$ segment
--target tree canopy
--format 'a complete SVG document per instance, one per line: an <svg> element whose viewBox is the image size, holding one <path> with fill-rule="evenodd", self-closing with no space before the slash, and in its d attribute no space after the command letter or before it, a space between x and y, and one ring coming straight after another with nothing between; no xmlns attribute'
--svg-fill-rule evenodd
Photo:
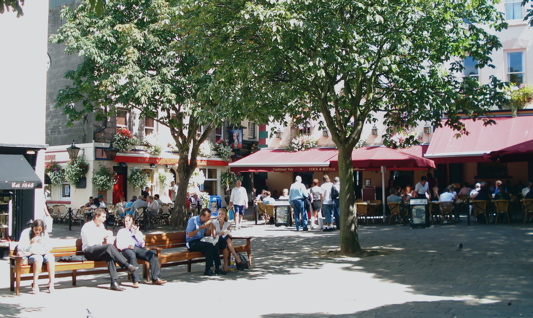
<svg viewBox="0 0 533 318"><path fill-rule="evenodd" d="M178 207L173 218L174 225L183 225L186 220L185 204L188 182L196 166L199 148L214 127L223 125L224 120L238 124L251 111L246 108L232 108L228 102L232 97L222 93L212 96L208 93L216 83L216 64L197 54L192 46L184 46L181 42L188 42L187 28L179 21L180 11L167 1L159 0L148 1L128 0L109 1L100 15L93 11L89 3L84 2L76 8L64 7L62 17L66 21L56 34L51 36L52 42L65 44L67 53L83 56L83 62L74 70L69 71L65 76L73 83L58 93L56 107L61 107L71 123L81 119L85 113L94 113L97 120L115 115L117 107L139 110L141 116L151 117L161 124L169 127L180 155L178 167L179 180ZM250 117L260 117L262 112L254 110ZM197 133L200 127L204 128L201 134Z"/></svg>
<svg viewBox="0 0 533 318"><path fill-rule="evenodd" d="M501 47L497 35L491 35L487 30L500 30L506 26L501 13L496 10L491 1L457 1L441 0L399 1L353 0L259 1L190 1L183 1L189 14L184 16L193 31L205 33L201 54L219 61L217 69L219 78L230 77L238 73L252 87L251 94L265 89L284 102L280 102L282 112L296 119L322 116L339 151L339 175L341 179L341 251L348 253L359 250L355 211L354 179L351 163L351 151L360 139L363 125L375 121L375 114L382 111L388 134L408 129L422 120L439 127L445 117L445 124L461 131L460 113L473 118L482 115L490 108L506 101L502 83L496 78L491 78L490 83L483 84L470 78L462 78L463 58L473 56L480 67L491 67L490 52ZM274 114L278 114L274 104L270 109Z"/></svg>

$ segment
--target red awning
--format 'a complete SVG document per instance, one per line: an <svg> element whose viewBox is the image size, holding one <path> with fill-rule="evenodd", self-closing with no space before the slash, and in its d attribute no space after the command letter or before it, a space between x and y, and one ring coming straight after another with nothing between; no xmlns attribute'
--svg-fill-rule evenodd
<svg viewBox="0 0 533 318"><path fill-rule="evenodd" d="M352 151L352 166L357 169L376 170L383 166L387 167L388 170L414 170L431 168L435 168L435 165L433 161L422 157L424 149L424 146L414 146L404 149L394 149L386 147L361 147ZM338 167L338 158L334 158L331 162L332 167Z"/></svg>
<svg viewBox="0 0 533 318"><path fill-rule="evenodd" d="M173 165L177 165L179 162L179 156L174 154L165 152L157 156L152 155L145 153L138 152L136 153L120 153L115 156L114 162L136 163L145 164ZM199 166L227 166L227 162L220 159L214 159L198 158L197 161Z"/></svg>
<svg viewBox="0 0 533 318"><path fill-rule="evenodd" d="M229 164L231 171L236 172L289 172L312 171L335 171L338 169L330 167L330 159L337 156L337 150L333 148L314 148L305 151L293 152L289 152L283 149L264 149L252 154L237 161Z"/></svg>
<svg viewBox="0 0 533 318"><path fill-rule="evenodd" d="M449 127L444 127L436 129L426 153L424 157L432 159L439 163L479 162L488 161L483 155L513 145L533 139L533 117L529 116L522 116L520 117L505 117L493 118L496 124L485 126L482 120L478 120L474 121L470 119L462 120L469 134L467 135L462 135L458 138L454 137L458 132L453 130Z"/></svg>
<svg viewBox="0 0 533 318"><path fill-rule="evenodd" d="M505 162L528 161L533 161L533 139L528 141L524 142L508 147L495 151L490 152L489 154L485 154L484 157L490 159L494 161Z"/></svg>

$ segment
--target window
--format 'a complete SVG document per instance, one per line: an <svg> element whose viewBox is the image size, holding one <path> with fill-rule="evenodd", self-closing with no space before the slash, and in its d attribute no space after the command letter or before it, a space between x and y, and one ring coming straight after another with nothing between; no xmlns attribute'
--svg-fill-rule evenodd
<svg viewBox="0 0 533 318"><path fill-rule="evenodd" d="M310 121L308 120L305 121L298 125L299 130L299 134L302 135L311 135L312 126Z"/></svg>
<svg viewBox="0 0 533 318"><path fill-rule="evenodd" d="M505 8L506 20L510 20L521 19L523 18L522 3L521 5L522 0L505 0Z"/></svg>
<svg viewBox="0 0 533 318"><path fill-rule="evenodd" d="M520 84L524 83L524 56L523 52L508 52L507 55L507 76L508 82L516 84Z"/></svg>
<svg viewBox="0 0 533 318"><path fill-rule="evenodd" d="M147 136L153 134L155 131L155 121L153 118L147 117L145 119L145 136Z"/></svg>
<svg viewBox="0 0 533 318"><path fill-rule="evenodd" d="M205 177L204 184L200 186L200 190L206 192L211 195L216 195L218 191L217 190L217 169L200 168L201 172L202 171Z"/></svg>
<svg viewBox="0 0 533 318"><path fill-rule="evenodd" d="M479 71L476 67L477 61L472 57L468 57L464 59L463 63L464 69L463 73L464 77L470 77L479 80Z"/></svg>
<svg viewBox="0 0 533 318"><path fill-rule="evenodd" d="M62 188L61 193L61 198L63 199L70 198L71 194L71 188L70 184L65 183L60 187Z"/></svg>
<svg viewBox="0 0 533 318"><path fill-rule="evenodd" d="M255 139L256 137L256 127L255 123L251 122L248 122L248 138L251 139Z"/></svg>
<svg viewBox="0 0 533 318"><path fill-rule="evenodd" d="M217 141L224 138L223 133L223 127L216 127L215 130L215 137L216 141Z"/></svg>
<svg viewBox="0 0 533 318"><path fill-rule="evenodd" d="M128 113L126 110L122 109L118 110L117 109L116 120L116 127L119 128L123 127L127 128L127 121Z"/></svg>

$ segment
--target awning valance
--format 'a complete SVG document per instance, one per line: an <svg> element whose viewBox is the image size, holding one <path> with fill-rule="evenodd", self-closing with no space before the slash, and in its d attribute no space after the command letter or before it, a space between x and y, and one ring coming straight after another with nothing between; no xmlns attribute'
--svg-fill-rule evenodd
<svg viewBox="0 0 533 318"><path fill-rule="evenodd" d="M458 139L456 136L458 132L453 130L449 127L443 127L436 129L425 156L427 158L433 159L437 163L483 162L490 160L484 155L491 152L503 149L507 147L528 141L533 139L533 116L523 116L519 117L509 117L493 118L496 124L485 126L482 120L478 120L474 121L470 119L462 120L469 135L461 135Z"/></svg>
<svg viewBox="0 0 533 318"><path fill-rule="evenodd" d="M403 149L394 149L386 147L363 147L352 150L352 165L355 169L368 170L377 170L383 166L387 168L387 170L413 170L435 168L435 163L431 160L422 157L425 146L418 145ZM331 167L338 167L338 159L336 157L331 160Z"/></svg>
<svg viewBox="0 0 533 318"><path fill-rule="evenodd" d="M39 188L42 186L42 182L28 162L22 155L0 155L0 190L18 190Z"/></svg>
<svg viewBox="0 0 533 318"><path fill-rule="evenodd" d="M229 164L231 171L236 172L290 172L313 171L335 171L338 169L330 167L330 159L337 157L337 150L333 148L313 148L304 151L294 152L289 152L283 149L264 149L252 154L237 161Z"/></svg>

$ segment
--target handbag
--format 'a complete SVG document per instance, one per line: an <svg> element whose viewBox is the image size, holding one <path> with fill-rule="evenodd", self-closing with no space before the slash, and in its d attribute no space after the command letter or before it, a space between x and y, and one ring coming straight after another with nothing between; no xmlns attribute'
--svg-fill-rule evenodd
<svg viewBox="0 0 533 318"><path fill-rule="evenodd" d="M236 266L238 270L244 270L249 268L249 260L247 254L241 253L236 253L238 254L240 259L241 259L241 263L237 263Z"/></svg>

